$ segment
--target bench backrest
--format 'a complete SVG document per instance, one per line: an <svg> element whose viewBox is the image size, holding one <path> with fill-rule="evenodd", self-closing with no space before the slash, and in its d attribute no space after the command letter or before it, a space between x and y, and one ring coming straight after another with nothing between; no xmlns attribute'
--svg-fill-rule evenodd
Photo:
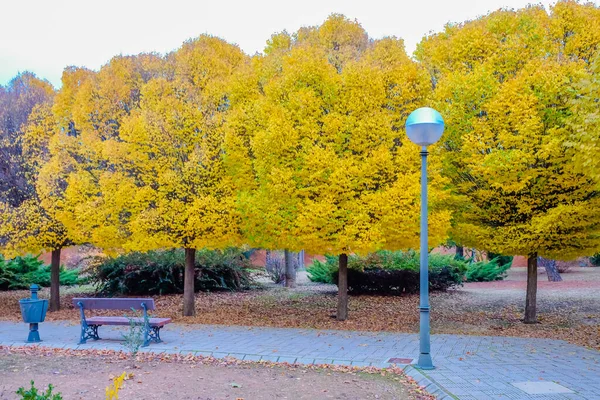
<svg viewBox="0 0 600 400"><path fill-rule="evenodd" d="M150 298L73 298L73 305L77 308L79 307L78 303L82 303L84 309L93 310L91 309L102 310L143 310L142 303L146 305L147 310L155 310L154 300Z"/></svg>

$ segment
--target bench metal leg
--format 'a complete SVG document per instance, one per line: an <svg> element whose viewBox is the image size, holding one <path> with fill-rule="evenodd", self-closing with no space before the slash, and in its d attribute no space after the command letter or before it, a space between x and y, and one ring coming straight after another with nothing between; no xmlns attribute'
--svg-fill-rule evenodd
<svg viewBox="0 0 600 400"><path fill-rule="evenodd" d="M88 339L99 340L100 338L98 335L98 328L102 325L87 325L87 324L81 326L81 335L79 344L85 344L87 340Z"/></svg>
<svg viewBox="0 0 600 400"><path fill-rule="evenodd" d="M160 329L163 328L159 326L155 326L148 329L147 327L144 331L144 343L142 347L146 347L148 346L150 342L160 343L162 341L160 337Z"/></svg>

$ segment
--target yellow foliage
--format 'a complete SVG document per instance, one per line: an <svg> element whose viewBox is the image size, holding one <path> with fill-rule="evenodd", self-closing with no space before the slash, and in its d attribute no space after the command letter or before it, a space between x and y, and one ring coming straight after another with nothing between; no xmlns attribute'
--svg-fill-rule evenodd
<svg viewBox="0 0 600 400"><path fill-rule="evenodd" d="M600 247L600 214L594 211L600 204L600 197L596 195L590 180L576 171L564 145L571 133L566 124L569 113L569 103L573 97L572 84L586 74L581 63L559 63L546 60L529 62L516 76L482 98L478 115L469 119L470 129L454 134L460 137L460 145L448 145L447 162L450 166L446 170L453 182L454 191L465 200L455 217L456 228L452 234L458 243L504 254L531 254L536 252L547 257L564 259L592 253Z"/></svg>
<svg viewBox="0 0 600 400"><path fill-rule="evenodd" d="M29 188L27 195L18 205L14 206L0 203L0 235L3 255L9 258L27 253L34 253L59 249L70 243L70 239L65 228L56 218L53 207L46 207L50 202L43 202L44 195L39 184L40 171L44 168L49 158L49 144L56 131L56 122L49 103L41 103L34 107L24 127L18 140L23 150L19 159L21 169Z"/></svg>
<svg viewBox="0 0 600 400"><path fill-rule="evenodd" d="M566 145L570 148L569 154L575 162L575 168L580 172L595 180L600 188L600 147L600 52L598 52L593 61L589 73L581 79L576 86L578 95L572 102L572 115L569 124L573 131Z"/></svg>
<svg viewBox="0 0 600 400"><path fill-rule="evenodd" d="M321 27L300 29L289 49L284 46L259 59L249 68L243 70L233 82L231 110L226 126L226 164L240 193L238 201L242 217L242 231L254 247L304 249L312 252L338 254L343 252L364 253L382 248L397 249L417 246L419 235L419 149L405 138L403 124L408 113L423 104L430 89L428 75L407 57L400 39L388 38L369 44L366 34L358 24L333 14ZM443 198L437 163L433 161L431 171L432 183L431 244L436 245L445 238L449 214L437 206Z"/></svg>
<svg viewBox="0 0 600 400"><path fill-rule="evenodd" d="M600 9L593 5L561 0L547 12L542 6L497 11L476 20L447 26L443 32L426 37L415 52L420 64L408 58L400 38L370 39L359 23L334 13L321 25L272 35L263 54L249 58L236 47L207 34L186 42L179 49L164 57L154 54L115 57L97 72L70 67L63 73L63 86L52 103L34 108L21 137L26 177L36 193L17 207L1 204L0 243L8 253L57 248L70 241L93 243L111 252L175 247L220 248L247 242L254 246L337 254L344 252L364 253L380 249L398 249L418 246L420 197L419 149L407 140L403 127L408 113L427 104L440 110L448 126L440 144L430 149L430 246L435 246L446 238L452 210L453 238L461 243L509 254L537 253L565 259L599 249L598 188L600 184L598 96Z"/></svg>
<svg viewBox="0 0 600 400"><path fill-rule="evenodd" d="M585 101L577 98L578 85L587 82L589 57L600 43L598 25L600 9L592 4L583 5L572 1L559 1L547 14L542 7L535 6L515 11L500 10L473 21L447 27L443 33L431 35L418 46L417 56L432 74L435 85L434 104L446 119L447 127L441 148L444 173L450 180L454 195L449 202L454 211L452 237L458 243L504 254L535 254L562 259L591 254L600 248L600 213L594 212L599 200L590 178L582 173L566 146L570 142L573 149L589 146L581 121L587 117L572 116L575 102L584 109ZM591 154L584 151L578 164L590 163ZM581 129L574 128L579 122Z"/></svg>
<svg viewBox="0 0 600 400"><path fill-rule="evenodd" d="M106 400L119 400L119 391L123 386L125 381L133 378L134 374L132 373L123 372L120 376L114 377L111 385L107 387L105 391L106 395Z"/></svg>
<svg viewBox="0 0 600 400"><path fill-rule="evenodd" d="M78 240L94 243L110 252L122 249L142 251L164 247L220 248L237 243L239 235L233 188L222 166L222 125L227 103L226 83L236 68L247 60L239 48L214 37L202 36L187 42L178 50L164 59L154 55L115 58L95 75L90 77L74 91L75 100L69 111L75 134L71 136L63 132L56 137L53 158L47 167L46 182L51 192L53 176L64 175L64 190L57 201L60 218Z"/></svg>

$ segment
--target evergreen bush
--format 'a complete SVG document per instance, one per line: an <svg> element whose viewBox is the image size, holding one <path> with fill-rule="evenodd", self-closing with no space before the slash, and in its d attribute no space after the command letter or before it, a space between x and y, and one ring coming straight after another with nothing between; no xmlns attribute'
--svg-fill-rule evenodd
<svg viewBox="0 0 600 400"><path fill-rule="evenodd" d="M129 253L112 258L97 258L89 269L90 279L97 287L99 293L105 295L158 295L178 293L183 293L184 271L184 253L181 248L172 250L150 251L145 253L135 252ZM228 290L240 290L249 287L252 281L250 275L250 261L240 249L231 248L223 251L217 250L200 250L196 252L195 265L195 291Z"/></svg>
<svg viewBox="0 0 600 400"><path fill-rule="evenodd" d="M338 268L338 262L337 257L327 256L325 261L321 261L314 259L312 264L306 267L306 270L309 278L312 282L327 283L335 283L333 276L334 272L336 272Z"/></svg>
<svg viewBox="0 0 600 400"><path fill-rule="evenodd" d="M507 272L507 270L511 267L512 261L505 264L499 264L500 258L495 258L493 259L469 264L466 273L466 280L469 282L486 282L505 279Z"/></svg>
<svg viewBox="0 0 600 400"><path fill-rule="evenodd" d="M36 284L42 287L49 287L51 283L51 267L43 263L38 256L28 255L26 256L20 256L10 260L6 260L0 255L0 290L13 290L28 289L32 284ZM60 284L68 286L75 285L80 283L79 270L66 270L62 265L60 268Z"/></svg>

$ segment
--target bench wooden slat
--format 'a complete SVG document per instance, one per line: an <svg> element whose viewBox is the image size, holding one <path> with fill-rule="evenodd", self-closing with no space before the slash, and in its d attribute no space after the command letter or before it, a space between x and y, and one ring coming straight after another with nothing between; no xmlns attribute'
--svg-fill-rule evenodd
<svg viewBox="0 0 600 400"><path fill-rule="evenodd" d="M77 309L79 301L83 304L83 308L89 310L131 310L132 308L135 310L142 310L143 308L140 304L145 303L147 310L155 310L154 300L151 298L73 298L73 304Z"/></svg>
<svg viewBox="0 0 600 400"><path fill-rule="evenodd" d="M93 317L86 318L87 325L130 325L130 319L126 317L110 317L97 316ZM171 322L171 318L149 318L149 325L152 327L157 326L161 327ZM143 324L144 320L143 318L131 318L134 321L139 324Z"/></svg>

